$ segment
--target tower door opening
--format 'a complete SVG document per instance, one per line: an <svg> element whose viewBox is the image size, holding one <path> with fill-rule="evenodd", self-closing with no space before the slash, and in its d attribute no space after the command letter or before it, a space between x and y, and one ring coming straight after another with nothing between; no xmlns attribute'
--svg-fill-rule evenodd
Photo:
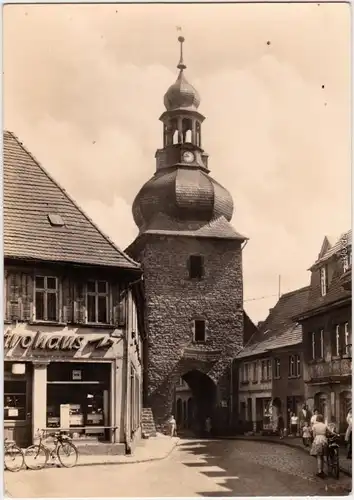
<svg viewBox="0 0 354 500"><path fill-rule="evenodd" d="M188 431L199 436L206 434L208 431L207 419L212 428L213 419L215 415L216 399L216 387L214 383L208 376L197 370L193 370L183 375L180 379L175 389L175 402L177 426L178 432L183 434Z"/></svg>

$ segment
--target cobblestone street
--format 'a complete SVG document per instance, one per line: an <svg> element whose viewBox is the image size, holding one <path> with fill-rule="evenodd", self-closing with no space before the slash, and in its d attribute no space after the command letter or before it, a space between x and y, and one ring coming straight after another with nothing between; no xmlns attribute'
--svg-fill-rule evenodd
<svg viewBox="0 0 354 500"><path fill-rule="evenodd" d="M58 469L50 468L40 471L23 471L19 473L5 473L5 488L12 497L106 497L199 496L243 496L346 495L350 492L351 479L342 474L338 482L330 478L322 480L315 477L316 467L315 459L298 450L275 444L239 441L210 441L184 440L166 460L136 464L91 466L72 469Z"/></svg>

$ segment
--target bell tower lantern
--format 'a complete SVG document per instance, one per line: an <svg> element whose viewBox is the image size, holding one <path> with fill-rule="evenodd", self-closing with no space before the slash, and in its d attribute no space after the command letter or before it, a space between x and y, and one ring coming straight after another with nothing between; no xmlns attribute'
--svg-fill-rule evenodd
<svg viewBox="0 0 354 500"><path fill-rule="evenodd" d="M180 59L177 66L179 73L176 82L169 87L164 97L164 103L166 110L160 118L163 124L163 148L156 151L156 170L158 170L176 165L188 165L203 169L208 172L207 163L208 155L202 150L201 125L205 118L198 110L200 103L200 97L197 91L187 80L184 73L186 66L183 59L183 49L184 37L180 36L178 40L180 43Z"/></svg>

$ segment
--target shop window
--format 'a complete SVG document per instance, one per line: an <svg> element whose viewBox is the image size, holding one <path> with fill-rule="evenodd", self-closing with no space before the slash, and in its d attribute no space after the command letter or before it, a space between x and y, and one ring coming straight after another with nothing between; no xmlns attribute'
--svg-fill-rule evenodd
<svg viewBox="0 0 354 500"><path fill-rule="evenodd" d="M276 358L274 360L274 377L275 379L279 379L280 377L280 359Z"/></svg>
<svg viewBox="0 0 354 500"><path fill-rule="evenodd" d="M39 321L58 321L58 280L56 277L40 276L35 276L35 319Z"/></svg>
<svg viewBox="0 0 354 500"><path fill-rule="evenodd" d="M197 319L199 320L194 320L194 342L198 343L205 342L206 338L206 324L205 320L201 320Z"/></svg>
<svg viewBox="0 0 354 500"><path fill-rule="evenodd" d="M108 288L108 283L105 281L92 280L87 282L87 323L95 323L108 324L108 301L109 297Z"/></svg>
<svg viewBox="0 0 354 500"><path fill-rule="evenodd" d="M204 275L204 260L203 256L199 255L191 255L189 258L189 277L192 279L202 279Z"/></svg>
<svg viewBox="0 0 354 500"><path fill-rule="evenodd" d="M26 381L4 381L4 420L26 420Z"/></svg>

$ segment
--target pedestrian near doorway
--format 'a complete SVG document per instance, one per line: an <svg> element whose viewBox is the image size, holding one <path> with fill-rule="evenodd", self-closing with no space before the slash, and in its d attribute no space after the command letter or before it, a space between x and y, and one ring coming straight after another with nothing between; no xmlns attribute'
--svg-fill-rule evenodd
<svg viewBox="0 0 354 500"><path fill-rule="evenodd" d="M315 423L316 423L318 415L319 415L319 411L316 409L314 409L314 412L311 418L310 423L310 424L312 428Z"/></svg>
<svg viewBox="0 0 354 500"><path fill-rule="evenodd" d="M171 415L168 421L169 428L169 432L171 437L177 436L176 421L173 415Z"/></svg>
<svg viewBox="0 0 354 500"><path fill-rule="evenodd" d="M278 418L278 432L280 439L283 439L284 437L284 419L281 413Z"/></svg>
<svg viewBox="0 0 354 500"><path fill-rule="evenodd" d="M292 436L296 436L298 431L298 418L295 413L292 413L290 419L290 431Z"/></svg>
<svg viewBox="0 0 354 500"><path fill-rule="evenodd" d="M210 416L209 415L206 419L205 424L205 428L206 436L209 437L211 436L212 425Z"/></svg>

